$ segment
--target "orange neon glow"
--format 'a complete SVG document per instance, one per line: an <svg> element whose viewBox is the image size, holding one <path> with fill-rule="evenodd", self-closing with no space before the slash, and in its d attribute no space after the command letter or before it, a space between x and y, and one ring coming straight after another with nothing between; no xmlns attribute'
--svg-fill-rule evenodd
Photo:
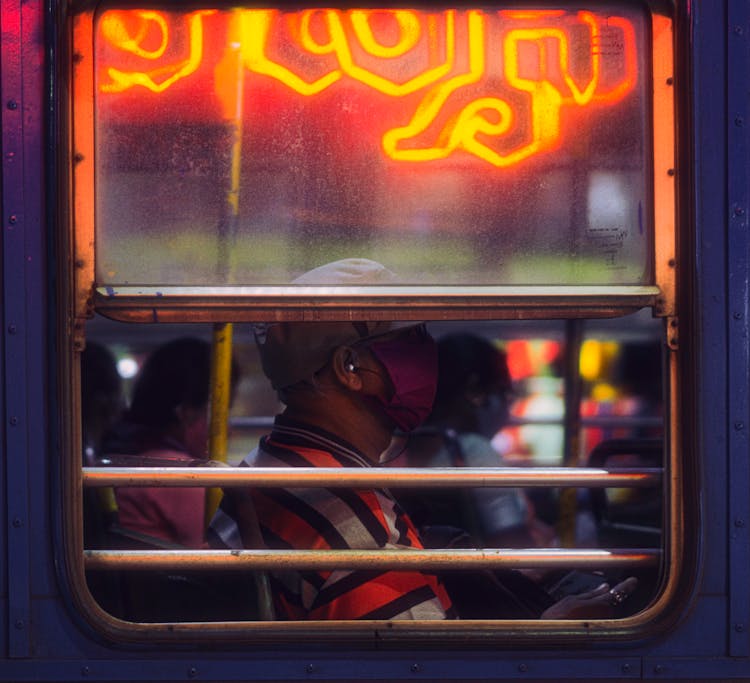
<svg viewBox="0 0 750 683"><path fill-rule="evenodd" d="M466 122L449 133L450 137L446 145L420 149L400 149L401 141L410 139L425 131L434 120L451 94L462 87L479 81L484 71L484 18L480 12L468 12L467 16L469 41L469 69L467 73L452 78L440 84L422 100L410 123L406 126L388 131L383 136L382 145L387 156L395 160L420 161L444 158L448 156L463 143L464 136L470 135L472 126ZM505 127L502 121L504 112L500 112L501 120L494 124L487 124L488 129ZM446 131L440 134L440 139L444 138ZM481 127L481 123L477 121L475 125Z"/></svg>
<svg viewBox="0 0 750 683"><path fill-rule="evenodd" d="M632 24L623 18L617 17L608 17L606 23L607 27L617 29L622 33L624 44L623 54L625 65L624 73L618 84L610 90L596 93L594 97L594 101L612 104L620 100L636 85L638 69L635 48L635 34ZM617 45L610 44L616 42L615 38L610 37L610 43L600 37L599 42L593 44L597 54L605 54L613 49L617 49Z"/></svg>
<svg viewBox="0 0 750 683"><path fill-rule="evenodd" d="M369 21L370 12L354 10L350 14L350 18L355 35L366 51L374 56L382 58L393 58L402 56L415 47L420 35L420 26L418 18L414 13L401 10L396 10L391 13L399 27L399 39L393 46L384 45L376 39Z"/></svg>
<svg viewBox="0 0 750 683"><path fill-rule="evenodd" d="M125 51L146 59L157 59L162 56L167 46L169 38L169 31L167 21L160 13L153 11L136 11L135 16L140 20L136 27L136 35L131 36L121 12L113 12L106 14L101 23L102 32L109 42ZM156 49L146 49L144 45L150 30L150 23L155 24L157 29L156 34L161 34L161 41Z"/></svg>
<svg viewBox="0 0 750 683"><path fill-rule="evenodd" d="M563 140L562 108L610 106L624 99L638 82L637 37L632 23L624 17L598 15L592 11L529 10L421 12L416 10L310 9L289 13L266 9L233 10L230 20L224 20L225 42L215 70L214 91L226 119L238 120L237 108L245 84L252 90L254 82L247 74L273 79L303 97L315 97L340 82L355 82L387 97L404 99L397 109L407 117L404 124L386 127L380 132L382 152L393 161L422 162L446 158L460 151L501 169L557 148ZM128 71L106 64L98 88L101 93L116 93L140 86L157 93L194 74L204 58L205 18L216 10L199 10L180 17L185 57L174 62L172 43L176 20L168 13L140 10L104 12L98 28L109 63L119 55L129 55L129 63L160 64L155 68Z"/></svg>
<svg viewBox="0 0 750 683"><path fill-rule="evenodd" d="M565 10L500 10L499 15L510 20L520 21L527 20L525 21L544 19L552 17L560 17L565 14Z"/></svg>
<svg viewBox="0 0 750 683"><path fill-rule="evenodd" d="M285 67L273 62L263 52L262 44L253 49L252 57L247 63L249 69L270 75L301 94L306 95L315 94L345 75L387 95L397 97L416 92L438 81L451 71L455 58L454 11L446 11L445 16L445 45L443 62L402 83L394 81L356 64L350 45L356 43L370 56L386 59L406 56L415 46L420 37L421 28L416 13L403 11L387 12L395 17L400 30L400 39L394 46L387 46L375 41L368 19L371 12L356 10L346 13L329 9L325 10L307 10L300 13L298 26L292 25L291 30L303 48L311 54L335 56L339 68L317 81L313 92L300 78ZM314 17L320 17L327 31L328 39L325 43L316 41L311 30L311 23ZM432 23L427 33L432 48L430 52L435 53L436 32ZM249 15L247 26L251 32L245 36L252 40L260 37L250 26L255 20ZM345 13L352 28L351 33L347 36ZM246 14L251 15L256 11L250 10ZM273 10L269 16L278 14ZM266 23L266 30L271 27Z"/></svg>
<svg viewBox="0 0 750 683"><path fill-rule="evenodd" d="M154 60L162 56L169 42L169 27L163 16L156 12L135 11L131 13L123 12L108 12L103 18L101 24L102 32L113 46L123 51L132 53L149 60ZM101 92L120 92L137 85L143 86L154 92L162 92L178 81L193 73L201 63L203 54L203 36L202 17L213 14L216 10L201 10L188 14L185 18L189 27L189 54L187 58L175 64L164 65L149 72L125 72L112 67L106 69L111 81L100 85ZM155 50L147 50L140 46L155 29L161 36L160 46ZM136 35L131 36L119 15L131 15L140 20Z"/></svg>

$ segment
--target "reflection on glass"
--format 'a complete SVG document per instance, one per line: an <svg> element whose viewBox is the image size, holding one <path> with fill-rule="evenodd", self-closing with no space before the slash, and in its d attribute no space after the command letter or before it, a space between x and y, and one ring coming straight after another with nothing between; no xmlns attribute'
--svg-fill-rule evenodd
<svg viewBox="0 0 750 683"><path fill-rule="evenodd" d="M630 8L595 6L590 10L308 9L294 12L260 9L173 11L102 9L94 25L97 168L97 280L103 284L284 284L310 268L341 257L363 256L385 263L409 284L645 284L653 279L648 257L652 230L648 172L646 16Z"/></svg>

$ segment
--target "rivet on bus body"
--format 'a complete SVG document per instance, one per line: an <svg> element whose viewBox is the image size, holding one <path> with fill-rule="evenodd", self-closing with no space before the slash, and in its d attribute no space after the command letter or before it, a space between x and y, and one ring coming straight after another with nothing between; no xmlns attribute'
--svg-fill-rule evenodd
<svg viewBox="0 0 750 683"><path fill-rule="evenodd" d="M17 333L17 328L15 324L9 324L7 330L8 328L8 333L12 335Z"/></svg>
<svg viewBox="0 0 750 683"><path fill-rule="evenodd" d="M16 416L11 416L9 420L10 425L13 426L17 426L19 423L19 418Z"/></svg>
<svg viewBox="0 0 750 683"><path fill-rule="evenodd" d="M520 673L524 673L528 671L528 667L527 664L523 663L518 665L518 670Z"/></svg>
<svg viewBox="0 0 750 683"><path fill-rule="evenodd" d="M13 519L12 524L14 528L21 528L23 524L21 519L17 517Z"/></svg>
<svg viewBox="0 0 750 683"><path fill-rule="evenodd" d="M15 621L14 625L17 630L21 630L24 629L25 625L24 621L21 619L19 619Z"/></svg>
<svg viewBox="0 0 750 683"><path fill-rule="evenodd" d="M10 110L17 110L18 108L18 103L14 100L9 100L7 103L7 108Z"/></svg>
<svg viewBox="0 0 750 683"><path fill-rule="evenodd" d="M196 677L198 672L196 667L192 667L190 668L189 668L187 673L190 678L192 678Z"/></svg>
<svg viewBox="0 0 750 683"><path fill-rule="evenodd" d="M666 85L671 86L673 85L674 80L672 77L668 77L666 80Z"/></svg>
<svg viewBox="0 0 750 683"><path fill-rule="evenodd" d="M737 311L733 313L733 318L736 320L741 320L743 316L741 312Z"/></svg>
<svg viewBox="0 0 750 683"><path fill-rule="evenodd" d="M655 674L662 674L664 671L664 666L659 664L655 665L653 670Z"/></svg>
<svg viewBox="0 0 750 683"><path fill-rule="evenodd" d="M305 670L307 674L313 674L315 670L315 666L311 663L310 663L306 665Z"/></svg>
<svg viewBox="0 0 750 683"><path fill-rule="evenodd" d="M622 665L621 669L622 673L626 674L630 673L631 669L631 665L627 663L626 663Z"/></svg>
<svg viewBox="0 0 750 683"><path fill-rule="evenodd" d="M674 168L670 168L667 170L667 174L670 176L674 176L675 174L676 173Z"/></svg>
<svg viewBox="0 0 750 683"><path fill-rule="evenodd" d="M740 206L735 206L734 211L735 216L742 216L746 213L744 207Z"/></svg>
<svg viewBox="0 0 750 683"><path fill-rule="evenodd" d="M8 219L8 223L11 225L12 225L16 224L18 219L16 214L11 214Z"/></svg>
<svg viewBox="0 0 750 683"><path fill-rule="evenodd" d="M740 25L736 25L734 28L734 30L735 34L740 35L742 35L744 31L743 27Z"/></svg>
<svg viewBox="0 0 750 683"><path fill-rule="evenodd" d="M81 675L85 677L89 675L90 671L90 669L88 666L84 666L81 670Z"/></svg>
<svg viewBox="0 0 750 683"><path fill-rule="evenodd" d="M742 623L736 623L734 626L735 631L740 632L744 632L746 626Z"/></svg>
<svg viewBox="0 0 750 683"><path fill-rule="evenodd" d="M10 151L6 153L6 158L8 161L12 161L15 157L15 152L11 151Z"/></svg>
<svg viewBox="0 0 750 683"><path fill-rule="evenodd" d="M740 431L744 429L744 422L740 421L738 421L734 423L734 426L735 430Z"/></svg>
<svg viewBox="0 0 750 683"><path fill-rule="evenodd" d="M745 524L744 520L740 518L736 518L734 521L734 526L738 528L742 528L746 525Z"/></svg>
<svg viewBox="0 0 750 683"><path fill-rule="evenodd" d="M744 118L739 116L735 118L734 122L737 127L742 127L744 124Z"/></svg>
<svg viewBox="0 0 750 683"><path fill-rule="evenodd" d="M411 669L410 667L412 673L418 673L420 670L420 665L417 663L415 663L411 665Z"/></svg>

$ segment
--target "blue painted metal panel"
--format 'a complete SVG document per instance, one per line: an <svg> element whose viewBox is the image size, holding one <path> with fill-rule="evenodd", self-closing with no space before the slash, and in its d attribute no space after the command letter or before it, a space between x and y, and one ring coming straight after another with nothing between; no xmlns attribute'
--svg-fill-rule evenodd
<svg viewBox="0 0 750 683"><path fill-rule="evenodd" d="M226 658L216 659L165 658L158 661L144 662L135 657L106 661L49 660L40 665L32 666L22 662L13 662L0 670L0 681L20 681L35 680L34 675L59 681L94 680L108 681L253 680L263 681L284 680L335 681L425 681L558 680L570 680L580 678L607 680L640 680L642 672L640 659L632 657L612 657L576 659L566 658L512 657L499 659L496 655L442 656L427 652L416 655L387 656L382 653L359 656L354 653L346 659L264 657L241 662Z"/></svg>
<svg viewBox="0 0 750 683"><path fill-rule="evenodd" d="M698 364L697 391L699 418L699 470L702 489L701 504L702 524L702 593L725 594L727 575L726 487L728 463L725 423L726 419L727 342L725 327L726 293L725 269L726 247L725 234L726 214L725 194L726 180L726 146L715 142L723 139L726 122L726 87L724 75L726 42L726 17L723 3L699 2L694 5L690 39L694 95L697 101L712 102L712 107L695 107L693 141L695 160L693 183L695 187L696 261L696 339L683 339L683 346L698 344L692 351Z"/></svg>
<svg viewBox="0 0 750 683"><path fill-rule="evenodd" d="M44 44L36 34L32 37L25 34L22 46L23 53L24 147L24 213L25 217L24 234L25 257L24 262L24 292L26 299L26 373L29 428L27 432L29 517L32 542L30 548L31 594L47 594L56 589L54 571L48 557L49 548L32 540L38 538L50 538L49 477L34 476L35 473L49 471L48 460L60 458L59 453L49 449L46 421L41 417L50 413L49 404L50 393L46 382L48 349L54 344L54 336L48 332L47 285L49 268L47 262L47 225L45 213L45 168L43 155L45 142L44 121L45 109L41 95L44 91ZM26 27L34 17L43 17L43 3L39 0L30 0L22 3L22 21Z"/></svg>
<svg viewBox="0 0 750 683"><path fill-rule="evenodd" d="M729 555L729 655L747 657L750 653L750 582L748 578L750 570L750 463L747 434L750 429L750 412L747 401L750 391L748 315L749 311L748 254L748 214L750 210L748 179L749 146L746 122L750 122L748 65L750 61L750 9L747 2L736 0L729 4L727 65L728 71L728 196L729 222L727 228L728 296L727 300L729 364L728 383L729 409L727 414L730 463L729 486L729 524L730 532Z"/></svg>
<svg viewBox="0 0 750 683"><path fill-rule="evenodd" d="M24 175L24 129L25 103L23 95L23 26L21 4L10 0L2 1L2 104L4 108L3 125L3 188L4 200L2 217L4 272L3 303L4 307L5 361L4 387L6 400L4 420L6 424L5 450L7 519L7 577L9 588L7 617L8 629L8 652L11 657L28 657L30 653L30 519L29 515L27 446L29 429L35 428L28 420L26 347L27 341L25 275L26 250L25 239L26 217Z"/></svg>
<svg viewBox="0 0 750 683"><path fill-rule="evenodd" d="M667 659L684 656L713 658L726 656L726 637L723 625L727 622L728 608L724 594L715 596L700 596L690 611L668 636L655 643L647 643L639 652L653 659L659 657Z"/></svg>

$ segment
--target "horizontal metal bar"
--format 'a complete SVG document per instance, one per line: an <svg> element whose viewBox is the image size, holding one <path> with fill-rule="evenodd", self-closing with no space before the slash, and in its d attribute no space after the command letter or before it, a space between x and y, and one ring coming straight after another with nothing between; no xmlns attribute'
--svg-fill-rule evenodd
<svg viewBox="0 0 750 683"><path fill-rule="evenodd" d="M113 284L97 288L94 299L94 309L114 319L136 322L225 322L333 320L349 319L422 320L436 318L441 320L596 317L612 317L656 305L660 291L656 286L423 286L414 285L359 287L249 286L228 287L127 286Z"/></svg>
<svg viewBox="0 0 750 683"><path fill-rule="evenodd" d="M203 486L242 487L285 487L376 488L389 487L434 488L469 487L473 488L494 487L634 487L651 487L660 484L662 473L660 468L607 469L603 468L343 468L315 468L185 467L181 468L153 467L136 468L128 467L83 468L83 482L86 487L124 486L199 487Z"/></svg>
<svg viewBox="0 0 750 683"><path fill-rule="evenodd" d="M660 417L617 415L596 416L582 417L580 423L582 427L650 427L656 428L664 426L664 420ZM272 429L275 417L271 416L250 417L246 416L235 416L229 418L229 425L234 429L243 429L247 430L260 429ZM509 416L508 421L508 426L538 425L556 425L562 427L563 421L561 416L523 417Z"/></svg>
<svg viewBox="0 0 750 683"><path fill-rule="evenodd" d="M585 427L636 428L641 427L658 428L664 425L663 418L657 417L616 416L601 415L580 418L580 426ZM508 427L531 425L536 426L547 425L557 425L562 427L563 421L561 417L519 417L511 416L508 420Z"/></svg>
<svg viewBox="0 0 750 683"><path fill-rule="evenodd" d="M365 569L414 570L421 568L435 570L481 568L603 568L651 566L657 564L661 557L661 551L649 549L606 550L534 549L472 549L438 550L421 550L195 550L84 550L86 570L113 570L120 569L143 570L189 569L194 570L227 570L346 569L350 570Z"/></svg>
<svg viewBox="0 0 750 683"><path fill-rule="evenodd" d="M604 529L614 531L618 531L636 533L658 537L663 532L660 528L636 524L629 524L625 523L605 521L601 523L600 529Z"/></svg>
<svg viewBox="0 0 750 683"><path fill-rule="evenodd" d="M260 303L268 299L279 299L296 304L302 304L300 300L309 299L319 303L334 304L340 301L354 300L361 305L373 306L372 301L392 299L403 301L410 301L424 297L433 305L439 308L445 304L444 299L483 297L497 299L530 299L536 301L551 299L580 299L601 300L609 298L646 299L659 295L659 287L652 285L415 285L410 284L398 285L348 286L332 285L268 285L246 286L184 286L180 285L148 286L110 284L101 286L95 291L102 300L122 298L127 296L189 299L218 298L258 298Z"/></svg>

